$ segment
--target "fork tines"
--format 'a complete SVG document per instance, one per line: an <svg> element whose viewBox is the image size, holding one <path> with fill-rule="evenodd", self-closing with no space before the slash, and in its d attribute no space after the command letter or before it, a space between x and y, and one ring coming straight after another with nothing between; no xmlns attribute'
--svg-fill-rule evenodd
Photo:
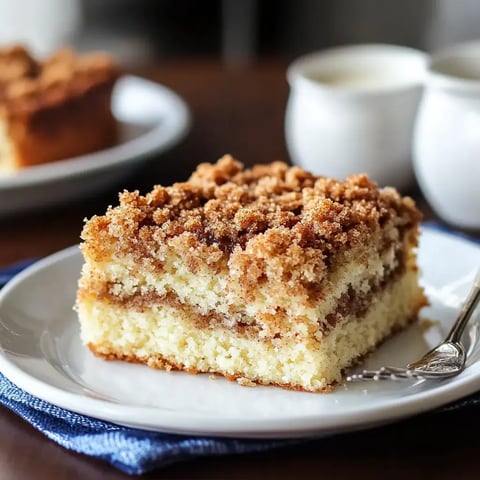
<svg viewBox="0 0 480 480"><path fill-rule="evenodd" d="M346 381L353 382L351 381L373 380L377 381L382 380L394 380L415 379L419 379L423 378L422 374L414 370L404 368L390 367L383 367L378 370L364 370L360 373L351 375L346 377Z"/></svg>

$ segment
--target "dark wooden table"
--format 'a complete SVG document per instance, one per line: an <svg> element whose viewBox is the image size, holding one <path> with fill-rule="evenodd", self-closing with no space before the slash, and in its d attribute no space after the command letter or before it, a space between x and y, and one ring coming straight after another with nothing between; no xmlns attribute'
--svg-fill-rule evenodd
<svg viewBox="0 0 480 480"><path fill-rule="evenodd" d="M152 160L124 183L91 198L39 212L19 214L0 221L0 267L21 259L43 256L78 242L83 219L95 213L102 213L108 204L115 204L118 191L124 188L148 191L154 182L166 184L186 178L196 163L215 160L227 151L247 164L288 158L283 135L283 117L288 91L285 76L286 63L281 61L265 61L249 67L225 68L218 62L204 60L187 60L180 62L159 63L155 68L144 69L141 73L176 90L190 105L193 115L193 128L184 142L170 152ZM314 441L295 447L262 454L202 459L172 466L151 474L147 478L296 478L336 478L341 479L404 478L480 478L480 467L477 463L480 452L480 416L478 410L464 409L458 412L425 415L378 429ZM107 464L66 450L58 446L8 410L0 406L0 480L63 479L114 479L131 478ZM428 218L436 218L414 188L413 193Z"/></svg>

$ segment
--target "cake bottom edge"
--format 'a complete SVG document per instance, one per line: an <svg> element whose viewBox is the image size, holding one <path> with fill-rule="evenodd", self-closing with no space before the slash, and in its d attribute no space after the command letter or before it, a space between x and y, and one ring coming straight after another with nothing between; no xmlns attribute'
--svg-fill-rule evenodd
<svg viewBox="0 0 480 480"><path fill-rule="evenodd" d="M130 363L146 365L151 368L171 372L185 372L189 374L196 375L200 374L205 375L213 375L213 380L217 375L223 377L229 381L236 382L240 385L245 387L266 386L273 386L294 391L304 391L320 393L330 393L333 389L333 385L328 385L317 390L308 390L298 385L293 385L286 383L282 383L271 381L264 381L260 379L253 380L246 377L240 372L205 371L186 366L180 363L176 363L168 360L159 354L154 354L142 357L138 356L134 353L124 353L112 350L100 350L94 345L90 343L87 346L94 355L108 361L124 361Z"/></svg>

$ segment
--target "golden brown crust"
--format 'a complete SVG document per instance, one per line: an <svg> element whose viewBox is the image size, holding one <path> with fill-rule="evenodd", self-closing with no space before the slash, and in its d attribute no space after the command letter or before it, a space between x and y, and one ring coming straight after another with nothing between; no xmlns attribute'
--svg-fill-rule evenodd
<svg viewBox="0 0 480 480"><path fill-rule="evenodd" d="M329 393L333 390L333 386L329 385L315 390L307 390L299 385L294 385L285 383L267 382L256 379L246 379L244 375L240 373L230 373L218 371L207 371L203 372L193 368L186 368L183 364L172 362L166 359L160 354L152 355L145 357L140 357L132 353L122 353L103 348L99 348L91 343L87 346L95 356L103 358L110 361L117 360L126 361L131 363L144 364L152 368L160 370L170 371L174 370L179 371L184 371L190 374L213 373L220 375L231 381L236 381L239 385L251 387L255 385L276 386L289 390L296 391L309 391L317 393Z"/></svg>
<svg viewBox="0 0 480 480"><path fill-rule="evenodd" d="M0 116L6 124L8 136L13 146L16 159L15 168L58 160L91 152L111 145L116 140L116 123L110 109L111 92L118 75L118 70L112 58L102 53L79 55L68 49L62 49L44 61L35 60L23 47L15 46L0 51Z"/></svg>

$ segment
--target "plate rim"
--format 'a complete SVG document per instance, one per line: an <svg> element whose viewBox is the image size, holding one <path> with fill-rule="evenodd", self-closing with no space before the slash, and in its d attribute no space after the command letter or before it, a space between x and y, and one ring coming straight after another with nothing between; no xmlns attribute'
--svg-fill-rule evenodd
<svg viewBox="0 0 480 480"><path fill-rule="evenodd" d="M143 77L127 74L120 77L117 81L115 88L129 88L129 84L135 84L151 90L166 104L165 110L168 114L162 117L162 121L156 122L151 130L134 138L107 148L86 154L40 165L28 167L13 175L0 176L0 192L5 193L12 190L39 186L67 178L94 174L117 165L127 165L138 161L154 153L160 153L168 149L186 136L191 127L192 121L192 114L187 104L181 96L166 86Z"/></svg>
<svg viewBox="0 0 480 480"><path fill-rule="evenodd" d="M363 407L357 411L351 408L335 413L290 417L283 415L266 419L256 419L214 417L197 412L169 411L164 408L129 405L114 403L77 394L54 386L25 371L9 358L0 341L0 370L10 381L29 393L56 406L105 421L136 428L179 434L218 436L242 438L287 438L321 436L342 432L368 428L375 425L384 424L403 418L425 412L459 399L478 390L479 371L464 377L457 377L450 381L408 396L399 397L397 402L388 401L380 405L376 404L372 407ZM78 244L57 252L37 261L10 280L0 292L0 315L5 300L12 291L33 274L80 255ZM422 230L434 236L446 237L480 251L480 247L475 243L467 239L426 226L422 226Z"/></svg>

